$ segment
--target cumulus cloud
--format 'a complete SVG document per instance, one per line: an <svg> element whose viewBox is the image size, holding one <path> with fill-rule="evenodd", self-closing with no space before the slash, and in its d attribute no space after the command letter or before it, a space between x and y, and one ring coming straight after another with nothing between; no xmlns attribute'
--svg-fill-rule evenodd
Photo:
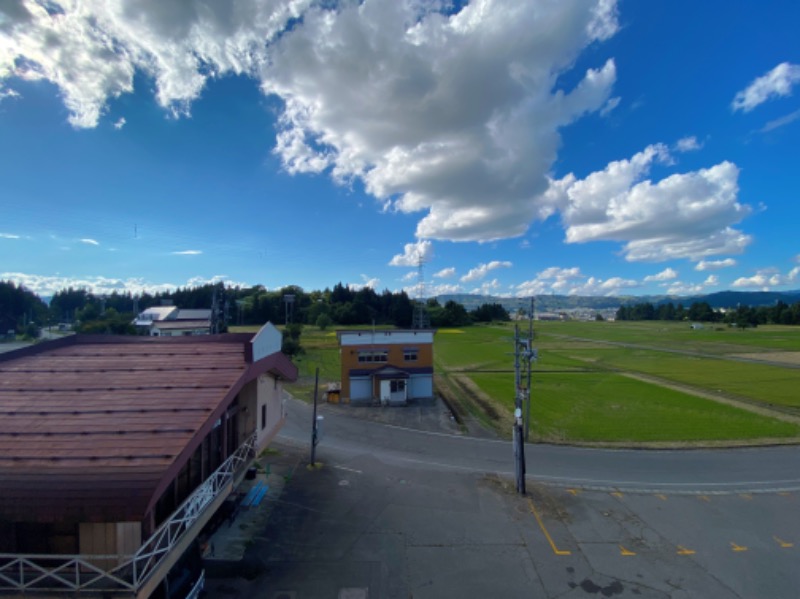
<svg viewBox="0 0 800 599"><path fill-rule="evenodd" d="M486 295L496 295L497 291L503 287L497 279L493 279L490 281L486 281L482 283L479 287L473 288L470 292L471 294Z"/></svg>
<svg viewBox="0 0 800 599"><path fill-rule="evenodd" d="M695 265L695 270L699 271L716 270L736 266L737 262L735 259L727 258L727 259L712 261L701 260Z"/></svg>
<svg viewBox="0 0 800 599"><path fill-rule="evenodd" d="M482 280L490 271L500 268L510 268L513 264L508 261L492 261L488 263L481 264L475 268L471 269L467 274L461 277L460 282L470 282Z"/></svg>
<svg viewBox="0 0 800 599"><path fill-rule="evenodd" d="M559 75L571 67L576 56L592 41L607 38L617 29L614 2L592 3L572 0L550 4L547 10L513 0L486 0L469 3L453 15L437 11L435 3L372 1L343 5L337 13L317 7L305 12L302 25L284 34L261 72L263 90L280 96L285 103L276 151L290 173L329 169L336 180L362 179L368 192L398 211L424 214L415 232L419 238L483 241L521 235L538 212L534 198L546 187L544 175L554 160L559 140L557 128L605 105L616 76L613 60L587 71L574 90L554 89Z"/></svg>
<svg viewBox="0 0 800 599"><path fill-rule="evenodd" d="M444 279L453 277L456 273L456 269L453 267L449 267L442 269L433 275L434 278L440 278Z"/></svg>
<svg viewBox="0 0 800 599"><path fill-rule="evenodd" d="M749 277L741 277L735 280L732 285L735 288L755 288L766 291L774 287L784 286L796 283L800 277L800 267L795 267L786 274L781 274L779 270L775 268L768 268L759 270L753 275Z"/></svg>
<svg viewBox="0 0 800 599"><path fill-rule="evenodd" d="M427 262L433 257L433 245L431 241L426 240L422 240L417 242L405 244L403 254L397 254L390 260L389 265L394 266L407 267L418 266L420 262Z"/></svg>
<svg viewBox="0 0 800 599"><path fill-rule="evenodd" d="M157 0L132 0L128 2L82 2L78 0L55 0L46 3L20 0L6 6L4 15L10 25L0 29L0 79L47 80L58 86L70 115L70 123L76 127L94 127L105 110L108 99L133 91L134 75L139 70L154 79L157 102L174 115L188 114L190 102L198 98L208 79L231 73L255 75L260 64L267 60L266 45L284 30L289 21L299 17L310 2L301 0L234 0L222 3L192 1L176 3Z"/></svg>
<svg viewBox="0 0 800 599"><path fill-rule="evenodd" d="M709 287L714 287L719 285L719 278L715 275L710 275L701 283L691 283L678 281L674 281L662 283L662 286L667 288L667 294L672 295L685 295L698 294L707 292Z"/></svg>
<svg viewBox="0 0 800 599"><path fill-rule="evenodd" d="M644 282L660 282L672 280L677 278L678 274L673 268L668 268L655 275L650 275L645 277Z"/></svg>
<svg viewBox="0 0 800 599"><path fill-rule="evenodd" d="M40 275L16 272L2 272L0 276L0 280L9 280L28 289L41 296L52 296L57 292L68 287L86 289L95 294L109 294L115 291L122 292L141 293L145 292L152 293L171 291L179 287L203 285L198 278L194 283L190 280L184 285L165 283L156 283L140 278L117 279L100 276L74 277L51 275Z"/></svg>
<svg viewBox="0 0 800 599"><path fill-rule="evenodd" d="M791 95L792 87L800 81L800 65L783 62L764 75L755 79L748 87L737 93L731 105L733 111L749 112L761 104L774 97L783 97Z"/></svg>
<svg viewBox="0 0 800 599"><path fill-rule="evenodd" d="M678 140L675 145L674 150L680 152L686 152L700 150L703 146L703 144L699 142L695 136L688 136Z"/></svg>
<svg viewBox="0 0 800 599"><path fill-rule="evenodd" d="M427 290L430 297L455 294L460 294L465 292L464 288L460 285L456 284L440 284L431 286ZM412 288L405 288L406 293L411 296L416 296L420 290L417 286Z"/></svg>
<svg viewBox="0 0 800 599"><path fill-rule="evenodd" d="M617 295L627 289L639 288L641 284L637 281L620 277L612 277L605 279L584 275L578 267L567 268L551 267L538 273L535 278L517 285L515 289L517 297L526 297L534 295L556 294L561 295L602 295L606 296Z"/></svg>
<svg viewBox="0 0 800 599"><path fill-rule="evenodd" d="M580 181L572 173L559 180L551 180L548 199L560 210L566 229L566 242L571 243L607 240L624 242L623 253L628 261L661 261L680 258L698 259L723 253L740 253L750 242L752 238L731 227L750 214L750 208L737 202L739 169L732 163L725 161L712 167L691 172L674 174L654 183L646 177L654 163L673 164L667 146L654 143L630 158L611 162L603 170L592 173Z"/></svg>
<svg viewBox="0 0 800 599"><path fill-rule="evenodd" d="M100 245L98 241L90 238L84 238L80 239L80 242L84 244L96 246Z"/></svg>
<svg viewBox="0 0 800 599"><path fill-rule="evenodd" d="M174 251L170 253L173 255L179 255L188 256L201 255L203 252L200 250L182 250L180 251Z"/></svg>
<svg viewBox="0 0 800 599"><path fill-rule="evenodd" d="M362 282L360 283L351 283L346 286L354 291L358 291L366 288L377 289L380 284L380 279L376 278L372 278L364 274L361 274Z"/></svg>
<svg viewBox="0 0 800 599"><path fill-rule="evenodd" d="M113 126L116 130L120 130L124 127L126 123L126 118L122 117L115 122Z"/></svg>
<svg viewBox="0 0 800 599"><path fill-rule="evenodd" d="M0 82L13 83L14 79L47 80L58 86L74 127L95 127L107 108L108 100L133 91L135 73L142 72L153 80L157 102L175 117L186 115L210 79L238 73L255 79L264 93L282 99L275 151L288 173L329 171L335 181L347 183L359 178L381 204L404 213L419 213L418 238L485 241L518 236L551 208L541 199L560 141L559 129L592 112L611 111L619 99L610 97L617 73L613 59L593 66L579 75L575 87L562 88L560 82L586 47L615 35L618 28L616 0L548 0L545 4L512 0L474 0L466 4L409 0L371 0L335 3L306 0L231 0L227 2L140 0L101 2L17 0L6 16L9 25L0 29Z"/></svg>

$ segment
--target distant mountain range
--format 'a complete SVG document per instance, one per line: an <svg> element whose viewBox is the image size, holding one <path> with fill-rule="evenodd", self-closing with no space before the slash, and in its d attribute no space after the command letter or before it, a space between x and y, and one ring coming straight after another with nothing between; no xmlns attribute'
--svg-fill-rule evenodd
<svg viewBox="0 0 800 599"><path fill-rule="evenodd" d="M713 308L734 308L739 305L756 307L773 305L779 301L789 304L800 302L800 290L781 292L753 292L723 291L705 295L681 296L654 295L650 296L583 296L543 295L535 296L535 312L552 312L568 310L603 310L616 309L623 305L650 303L656 306L670 302L687 307L696 302L706 302ZM530 303L530 298L513 298L467 294L449 294L436 297L441 305L451 300L461 304L469 311L487 303L499 303L509 312L515 312L521 308L526 309Z"/></svg>

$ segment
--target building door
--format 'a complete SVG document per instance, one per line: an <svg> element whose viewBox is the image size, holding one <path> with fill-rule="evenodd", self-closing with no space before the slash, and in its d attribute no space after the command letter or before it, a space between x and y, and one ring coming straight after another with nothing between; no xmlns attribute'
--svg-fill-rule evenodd
<svg viewBox="0 0 800 599"><path fill-rule="evenodd" d="M387 380L380 380L380 397L381 403L387 403L391 398L391 390L390 383L393 381Z"/></svg>
<svg viewBox="0 0 800 599"><path fill-rule="evenodd" d="M382 403L405 403L407 399L407 387L405 379L392 379L388 380L380 380L380 398Z"/></svg>

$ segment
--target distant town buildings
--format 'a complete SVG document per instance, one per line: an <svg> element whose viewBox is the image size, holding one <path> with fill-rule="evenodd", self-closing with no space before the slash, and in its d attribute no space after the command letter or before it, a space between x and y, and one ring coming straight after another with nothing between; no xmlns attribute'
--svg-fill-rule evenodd
<svg viewBox="0 0 800 599"><path fill-rule="evenodd" d="M159 306L151 307L138 314L133 323L138 332L152 336L162 336L166 337L175 336L208 335L211 331L211 309L181 309L171 306Z"/></svg>

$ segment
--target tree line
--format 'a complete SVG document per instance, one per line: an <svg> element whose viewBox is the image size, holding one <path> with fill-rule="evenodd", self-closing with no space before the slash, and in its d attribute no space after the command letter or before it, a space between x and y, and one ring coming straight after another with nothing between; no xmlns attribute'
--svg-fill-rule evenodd
<svg viewBox="0 0 800 599"><path fill-rule="evenodd" d="M743 328L767 324L800 325L800 301L791 305L778 300L774 305L753 307L749 306L738 306L734 309L724 310L715 310L708 302L694 302L687 309L680 303L676 305L670 303L660 304L656 306L648 302L620 306L616 314L616 320L661 320L690 321L716 323L722 323Z"/></svg>
<svg viewBox="0 0 800 599"><path fill-rule="evenodd" d="M0 324L21 333L20 327L30 323L36 326L63 325L85 333L135 334L132 319L147 308L168 303L182 309L217 308L220 321L230 325L259 325L268 321L278 324L307 324L321 327L364 325L411 327L417 305L405 292L377 291L368 287L357 289L338 283L332 288L307 292L297 285L270 291L259 285L251 287L226 286L221 283L182 288L167 292L133 294L128 291L97 295L86 289L69 287L54 294L48 305L33 293L10 282L0 282ZM432 297L424 305L430 326L436 328L468 325L474 322L504 321L511 319L504 307L497 303L485 304L469 312L459 303L451 300L442 305Z"/></svg>

